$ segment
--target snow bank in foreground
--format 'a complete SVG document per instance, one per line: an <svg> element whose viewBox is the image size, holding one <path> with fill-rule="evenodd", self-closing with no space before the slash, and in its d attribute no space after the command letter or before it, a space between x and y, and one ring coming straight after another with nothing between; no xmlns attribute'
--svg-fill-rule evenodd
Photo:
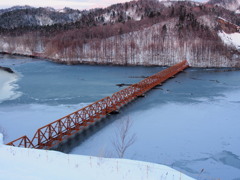
<svg viewBox="0 0 240 180"><path fill-rule="evenodd" d="M69 155L53 151L39 150L20 148L2 145L0 143L0 180L8 180L12 179L25 180L33 180L31 179L40 180L42 179L47 180L55 180L53 179L62 180L71 179L98 180L138 180L143 179L154 180L158 179L171 180L177 179L188 180L193 180L193 179L175 170L165 166L151 163L120 159L109 159L97 157L74 155ZM0 133L1 139L2 135Z"/></svg>
<svg viewBox="0 0 240 180"><path fill-rule="evenodd" d="M240 33L234 33L228 34L222 31L220 32L218 32L218 34L219 36L226 45L232 46L239 50L240 50Z"/></svg>

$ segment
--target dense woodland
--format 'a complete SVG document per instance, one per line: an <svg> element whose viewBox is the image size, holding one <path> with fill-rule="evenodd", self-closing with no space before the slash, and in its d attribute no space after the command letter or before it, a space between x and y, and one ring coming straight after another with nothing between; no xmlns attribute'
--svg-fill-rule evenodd
<svg viewBox="0 0 240 180"><path fill-rule="evenodd" d="M58 62L71 64L82 63L110 64L129 65L170 65L186 58L192 66L203 67L216 66L214 67L227 66L240 66L240 55L239 51L233 48L226 46L218 36L217 32L223 30L231 32L238 32L235 28L227 25L218 21L218 16L234 24L240 25L240 15L219 6L212 4L202 4L185 1L183 2L160 2L156 0L140 0L126 3L113 5L104 9L95 9L87 11L81 11L66 9L62 12L41 8L31 8L21 9L0 14L2 23L0 29L0 51L4 52L39 56L48 58ZM15 19L17 22L12 21L9 25L9 19Z"/></svg>

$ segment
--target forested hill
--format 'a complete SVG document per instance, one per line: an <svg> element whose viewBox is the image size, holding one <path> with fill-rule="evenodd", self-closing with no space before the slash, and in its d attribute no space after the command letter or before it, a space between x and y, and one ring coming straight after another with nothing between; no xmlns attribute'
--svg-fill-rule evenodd
<svg viewBox="0 0 240 180"><path fill-rule="evenodd" d="M238 14L238 8L232 9L233 4L238 5L240 0L229 0L223 4L218 0L211 0L205 4L188 1L169 1L147 0L139 0L120 4L116 4L104 9L96 9L80 11L67 8L60 10L48 8L17 7L5 10L0 10L0 51L3 52L46 57L55 61L68 64L85 63L130 65L171 65L184 59L188 60L191 66L200 67L240 67L240 14Z"/></svg>
<svg viewBox="0 0 240 180"><path fill-rule="evenodd" d="M235 11L240 10L240 0L210 0L206 3L209 4L211 4L216 6L220 6L232 11Z"/></svg>

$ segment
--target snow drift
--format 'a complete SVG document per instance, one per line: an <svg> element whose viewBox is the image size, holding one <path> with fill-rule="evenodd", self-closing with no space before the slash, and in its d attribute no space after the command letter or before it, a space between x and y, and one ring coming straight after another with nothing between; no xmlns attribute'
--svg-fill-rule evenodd
<svg viewBox="0 0 240 180"><path fill-rule="evenodd" d="M7 180L14 179L23 180L42 179L47 180L47 179L51 180L55 179L62 180L80 178L78 179L91 180L99 179L97 180L131 180L146 179L153 180L160 179L171 180L180 178L183 180L193 180L193 179L175 170L165 166L151 163L120 159L109 159L98 157L71 155L64 154L59 152L40 150L20 148L2 145L2 134L0 134L0 157L1 161L0 172L0 180Z"/></svg>

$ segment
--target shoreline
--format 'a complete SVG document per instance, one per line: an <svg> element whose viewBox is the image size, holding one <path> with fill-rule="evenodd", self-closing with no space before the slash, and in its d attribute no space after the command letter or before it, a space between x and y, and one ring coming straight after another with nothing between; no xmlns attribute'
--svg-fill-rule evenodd
<svg viewBox="0 0 240 180"><path fill-rule="evenodd" d="M44 59L47 61L53 62L58 64L71 65L99 65L116 66L126 66L131 67L135 66L152 67L169 67L169 65L150 65L132 64L123 64L105 63L100 63L88 61L63 61L59 59L55 59L44 56L38 55L31 54L33 55L15 53L4 52L0 52L0 54L5 55L10 55L14 56L27 57L35 59ZM191 68L202 69L206 69L213 68L217 71L221 70L226 71L240 71L240 67L216 67L212 66L200 67L188 66ZM0 67L1 69L1 65Z"/></svg>
<svg viewBox="0 0 240 180"><path fill-rule="evenodd" d="M58 64L71 65L99 65L116 66L127 66L131 67L136 66L153 67L170 67L167 65L152 65L130 64L123 64L105 63L100 63L88 61L63 61L59 59L55 59L44 56L38 55L32 55L24 54L14 53L4 52L0 52L0 54L5 55L10 55L14 56L27 57L35 59L45 59L47 61L53 62Z"/></svg>
<svg viewBox="0 0 240 180"><path fill-rule="evenodd" d="M0 70L3 70L4 71L12 74L15 73L11 68L7 67L0 66Z"/></svg>

